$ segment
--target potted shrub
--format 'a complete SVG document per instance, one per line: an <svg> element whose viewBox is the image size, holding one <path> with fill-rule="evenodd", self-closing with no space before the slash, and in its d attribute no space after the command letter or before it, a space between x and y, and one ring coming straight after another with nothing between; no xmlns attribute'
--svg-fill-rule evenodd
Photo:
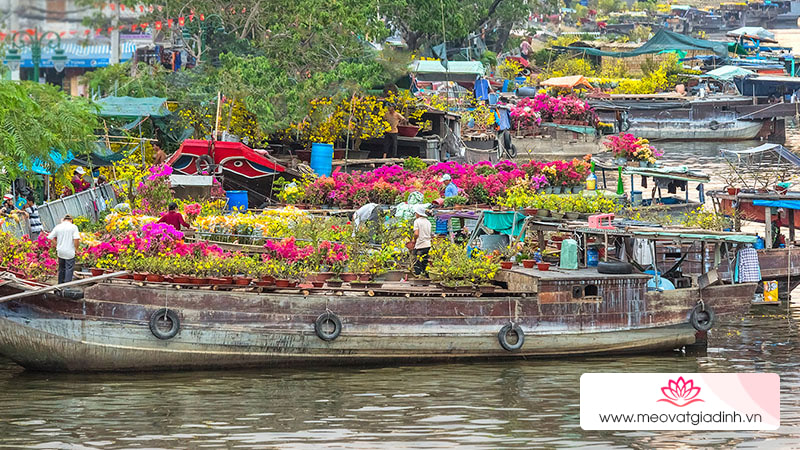
<svg viewBox="0 0 800 450"><path fill-rule="evenodd" d="M330 287L341 287L343 283L343 280L337 277L333 277L326 280L326 284Z"/></svg>
<svg viewBox="0 0 800 450"><path fill-rule="evenodd" d="M468 199L464 196L460 195L449 197L444 199L443 206L446 208L459 210L468 203Z"/></svg>

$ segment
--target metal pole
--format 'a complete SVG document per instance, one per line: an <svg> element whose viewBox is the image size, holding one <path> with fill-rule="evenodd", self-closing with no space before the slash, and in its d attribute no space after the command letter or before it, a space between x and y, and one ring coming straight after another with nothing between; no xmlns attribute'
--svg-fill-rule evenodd
<svg viewBox="0 0 800 450"><path fill-rule="evenodd" d="M31 41L31 49L33 69L33 78L36 83L39 83L39 68L41 60L41 49L40 45L38 27L34 29L34 35Z"/></svg>
<svg viewBox="0 0 800 450"><path fill-rule="evenodd" d="M119 20L120 16L119 7L114 9L114 14L112 18L112 25L113 29L111 35L111 51L110 64L120 64L120 39Z"/></svg>

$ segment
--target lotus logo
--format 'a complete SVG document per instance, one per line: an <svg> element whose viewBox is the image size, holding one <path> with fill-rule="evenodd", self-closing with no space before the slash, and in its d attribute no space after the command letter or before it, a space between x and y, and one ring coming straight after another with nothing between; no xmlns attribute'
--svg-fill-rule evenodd
<svg viewBox="0 0 800 450"><path fill-rule="evenodd" d="M696 398L700 392L700 387L695 387L692 380L686 380L682 377L680 377L676 380L670 380L667 386L660 389L666 398L659 399L658 402L667 402L679 407L683 407L695 402L703 402L702 399Z"/></svg>

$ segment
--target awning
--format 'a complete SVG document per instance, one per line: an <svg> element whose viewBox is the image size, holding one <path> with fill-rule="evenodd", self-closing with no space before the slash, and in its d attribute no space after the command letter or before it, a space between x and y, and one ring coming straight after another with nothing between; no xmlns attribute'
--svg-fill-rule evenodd
<svg viewBox="0 0 800 450"><path fill-rule="evenodd" d="M68 59L65 67L72 68L82 68L105 67L110 65L111 47L109 44L90 45L81 45L77 43L63 43L62 46ZM120 44L120 62L125 62L131 59L136 50L136 43L132 42L124 42ZM42 52L40 68L53 68L52 57L55 51L50 48L43 48ZM33 65L30 47L25 47L21 54L22 59L20 67L32 69Z"/></svg>
<svg viewBox="0 0 800 450"><path fill-rule="evenodd" d="M446 69L439 60L420 60L411 62L410 70L417 75L417 79L421 81L453 81L472 82L479 76L485 75L485 66L479 61L448 61Z"/></svg>
<svg viewBox="0 0 800 450"><path fill-rule="evenodd" d="M95 102L99 108L101 117L136 118L148 116L155 118L162 118L170 115L170 111L166 107L167 98L151 97L145 97L141 98L131 97L117 97L111 96L100 99Z"/></svg>
<svg viewBox="0 0 800 450"><path fill-rule="evenodd" d="M732 80L734 77L752 75L756 73L746 69L742 67L731 65L726 65L710 71L705 74L719 80Z"/></svg>
<svg viewBox="0 0 800 450"><path fill-rule="evenodd" d="M747 38L762 42L777 43L775 39L775 34L761 27L740 27L740 28L726 32L726 36L738 38Z"/></svg>
<svg viewBox="0 0 800 450"><path fill-rule="evenodd" d="M699 171L690 169L685 166L679 166L677 167L662 167L654 168L632 167L626 167L623 171L623 175L639 175L647 177L660 178L664 178L676 180L696 182L701 183L705 183L710 181L710 177L706 173Z"/></svg>
<svg viewBox="0 0 800 450"><path fill-rule="evenodd" d="M579 75L569 76L551 78L546 80L541 83L542 86L556 87L561 88L568 88L585 87L591 90L592 86L587 79L583 76Z"/></svg>
<svg viewBox="0 0 800 450"><path fill-rule="evenodd" d="M727 58L728 54L728 48L727 43L693 38L688 36L672 32L662 28L649 40L637 49L629 52L620 52L604 51L589 47L560 47L561 49L579 51L592 56L619 57L617 58L633 57L645 54L659 53L665 51L688 50L710 51L722 58Z"/></svg>
<svg viewBox="0 0 800 450"><path fill-rule="evenodd" d="M800 168L800 158L795 154L781 145L773 143L766 143L759 146L742 150L721 150L722 156L731 159L735 158L738 163L753 165L758 165L763 163L768 166L773 166L777 168L784 161Z"/></svg>

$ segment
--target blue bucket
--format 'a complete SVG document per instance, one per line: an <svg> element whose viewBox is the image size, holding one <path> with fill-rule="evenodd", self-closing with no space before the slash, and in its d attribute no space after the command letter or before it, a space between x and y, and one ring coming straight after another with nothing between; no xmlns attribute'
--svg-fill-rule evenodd
<svg viewBox="0 0 800 450"><path fill-rule="evenodd" d="M759 236L756 241L753 245L753 248L756 249L764 249L765 247L765 243L764 239Z"/></svg>
<svg viewBox="0 0 800 450"><path fill-rule="evenodd" d="M599 252L597 248L589 248L587 251L587 267L594 267L598 266L599 256Z"/></svg>
<svg viewBox="0 0 800 450"><path fill-rule="evenodd" d="M333 148L333 144L313 143L311 151L310 164L311 169L318 175L323 176L330 176L332 171Z"/></svg>
<svg viewBox="0 0 800 450"><path fill-rule="evenodd" d="M228 209L231 210L235 209L242 211L247 210L248 206L248 195L247 191L236 190L238 191L226 191L226 196L228 200Z"/></svg>
<svg viewBox="0 0 800 450"><path fill-rule="evenodd" d="M499 97L498 94L492 93L491 92L488 96L489 104L492 105L496 105L498 101Z"/></svg>

